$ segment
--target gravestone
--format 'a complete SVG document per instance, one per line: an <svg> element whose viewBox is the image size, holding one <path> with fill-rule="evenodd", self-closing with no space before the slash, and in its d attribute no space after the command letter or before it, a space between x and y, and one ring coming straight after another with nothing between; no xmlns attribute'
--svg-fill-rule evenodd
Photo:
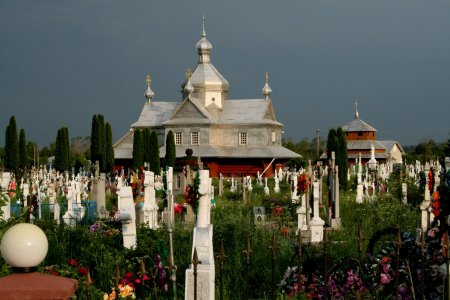
<svg viewBox="0 0 450 300"><path fill-rule="evenodd" d="M323 227L325 224L324 220L321 219L319 213L319 183L314 181L313 186L313 200L314 198L313 207L313 217L310 223L311 231L311 242L315 243L322 242L323 238L323 232L324 228Z"/></svg>
<svg viewBox="0 0 450 300"><path fill-rule="evenodd" d="M154 186L154 172L149 171L145 171L144 186L144 203L142 211L143 211L143 222L149 226L149 228L153 229L158 227L158 207L156 203L155 191Z"/></svg>
<svg viewBox="0 0 450 300"><path fill-rule="evenodd" d="M11 209L9 196L8 193L8 189L11 179L11 173L9 172L3 172L2 175L1 184L1 188L0 193L6 197L7 198L6 205L1 207L3 213L2 217L5 221L9 220L10 216L10 209Z"/></svg>
<svg viewBox="0 0 450 300"><path fill-rule="evenodd" d="M120 219L122 223L122 227L123 241L124 247L130 249L136 247L137 243L136 240L135 207L133 199L133 195L132 190L130 186L126 186L121 188L120 193L120 204L119 208L120 214Z"/></svg>
<svg viewBox="0 0 450 300"><path fill-rule="evenodd" d="M101 173L97 183L96 196L95 200L97 204L97 214L101 215L101 212L106 209L106 195L105 191L106 181L106 175L105 173Z"/></svg>
<svg viewBox="0 0 450 300"><path fill-rule="evenodd" d="M263 206L257 206L252 208L254 219L254 223L255 225L259 225L263 224L266 220L266 216L265 207Z"/></svg>
<svg viewBox="0 0 450 300"><path fill-rule="evenodd" d="M200 174L200 180L199 193L202 195L199 200L199 206L197 220L197 224L194 230L193 235L192 258L195 248L201 263L197 267L197 292L196 299L215 299L215 275L214 256L212 238L213 240L213 227L210 223L209 215L210 213L210 201L208 194L209 170L199 170ZM193 275L194 267L192 263L186 271L185 284L185 300L190 300L194 299L194 277Z"/></svg>

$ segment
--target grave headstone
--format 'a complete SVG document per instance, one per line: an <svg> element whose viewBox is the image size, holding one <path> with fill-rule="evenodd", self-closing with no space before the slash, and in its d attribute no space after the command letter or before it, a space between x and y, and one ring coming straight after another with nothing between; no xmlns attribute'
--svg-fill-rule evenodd
<svg viewBox="0 0 450 300"><path fill-rule="evenodd" d="M124 247L130 249L136 247L136 229L135 218L136 220L135 211L135 207L133 199L133 195L132 190L130 186L126 186L121 188L120 193L120 197L121 203L119 208L120 214L120 219L122 223L122 227L123 241Z"/></svg>
<svg viewBox="0 0 450 300"><path fill-rule="evenodd" d="M199 193L202 195L199 200L199 207L197 219L197 224L194 230L193 235L192 258L194 254L194 249L196 249L201 264L197 266L197 292L196 299L215 299L215 275L214 256L212 239L213 237L213 227L209 219L210 201L208 194L209 170L199 170L200 174L200 180ZM185 285L185 300L190 300L194 299L194 267L192 263L189 269L186 270Z"/></svg>

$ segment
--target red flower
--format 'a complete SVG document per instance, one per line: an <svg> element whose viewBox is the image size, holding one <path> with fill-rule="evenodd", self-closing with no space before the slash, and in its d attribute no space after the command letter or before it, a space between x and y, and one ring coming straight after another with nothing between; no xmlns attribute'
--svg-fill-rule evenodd
<svg viewBox="0 0 450 300"><path fill-rule="evenodd" d="M70 259L68 262L71 266L76 267L77 267L78 264L76 260L74 259Z"/></svg>
<svg viewBox="0 0 450 300"><path fill-rule="evenodd" d="M134 281L135 284L141 284L141 279L140 278L136 278Z"/></svg>
<svg viewBox="0 0 450 300"><path fill-rule="evenodd" d="M149 278L147 274L144 274L142 277L142 279L143 281L147 281L151 279L150 276Z"/></svg>
<svg viewBox="0 0 450 300"><path fill-rule="evenodd" d="M133 272L127 272L129 273L125 273L124 276L125 279L132 279L134 275Z"/></svg>
<svg viewBox="0 0 450 300"><path fill-rule="evenodd" d="M183 209L182 205L181 205L177 203L175 203L174 206L174 213L177 214L181 214L183 210Z"/></svg>
<svg viewBox="0 0 450 300"><path fill-rule="evenodd" d="M88 273L88 269L85 267L80 267L78 270L78 272L79 274L84 276Z"/></svg>
<svg viewBox="0 0 450 300"><path fill-rule="evenodd" d="M53 275L55 276L59 276L59 273L57 271L53 271Z"/></svg>
<svg viewBox="0 0 450 300"><path fill-rule="evenodd" d="M281 207L275 207L273 210L273 214L274 216L278 216L283 212L283 208Z"/></svg>

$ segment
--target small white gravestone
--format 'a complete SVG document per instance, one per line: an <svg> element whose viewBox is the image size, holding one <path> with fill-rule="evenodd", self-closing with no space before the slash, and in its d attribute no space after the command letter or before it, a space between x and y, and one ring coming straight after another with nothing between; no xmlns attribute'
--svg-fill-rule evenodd
<svg viewBox="0 0 450 300"><path fill-rule="evenodd" d="M246 176L246 182L247 188L249 192L252 192L253 189L252 184L251 178L250 176Z"/></svg>
<svg viewBox="0 0 450 300"><path fill-rule="evenodd" d="M276 176L274 177L275 183L274 192L277 193L281 192L280 191L280 189L279 182L280 180L278 176Z"/></svg>
<svg viewBox="0 0 450 300"><path fill-rule="evenodd" d="M203 299L207 300L211 299L215 299L215 275L214 256L212 239L213 237L213 227L209 220L210 201L208 194L209 170L199 170L200 174L200 181L199 192L201 196L199 200L199 206L197 220L197 224L194 230L193 237L192 258L195 248L201 263L197 267L197 295L196 299ZM185 292L185 300L190 300L194 299L194 287L193 266L192 263L186 271Z"/></svg>
<svg viewBox="0 0 450 300"><path fill-rule="evenodd" d="M149 171L145 171L144 184L144 198L143 213L144 217L143 220L145 224L148 224L149 228L153 229L158 227L158 207L156 203L154 184L154 172Z"/></svg>
<svg viewBox="0 0 450 300"><path fill-rule="evenodd" d="M405 204L407 204L407 183L402 183L402 202Z"/></svg>
<svg viewBox="0 0 450 300"><path fill-rule="evenodd" d="M97 183L96 198L95 200L97 205L97 212L100 216L102 214L100 213L106 209L106 195L105 191L106 181L106 175L105 173L101 173Z"/></svg>
<svg viewBox="0 0 450 300"><path fill-rule="evenodd" d="M8 189L11 179L11 173L9 172L4 172L2 173L1 184L1 188L0 193L6 197L7 198L6 205L1 207L3 214L2 218L6 221L9 220L10 216L10 201L8 193Z"/></svg>
<svg viewBox="0 0 450 300"><path fill-rule="evenodd" d="M136 216L134 203L133 198L132 190L130 186L126 186L121 188L120 193L120 205L119 209L120 213L120 219L122 223L122 227L123 241L124 247L130 249L136 247L137 242L136 241L136 226L135 222Z"/></svg>
<svg viewBox="0 0 450 300"><path fill-rule="evenodd" d="M65 224L69 226L74 227L76 224L76 216L74 211L73 210L73 192L72 187L69 187L67 195L67 210L64 215L63 218Z"/></svg>
<svg viewBox="0 0 450 300"><path fill-rule="evenodd" d="M293 187L291 191L291 197L292 203L299 203L300 198L299 197L297 192L298 178L298 174L297 172L293 172L291 179L292 178Z"/></svg>
<svg viewBox="0 0 450 300"><path fill-rule="evenodd" d="M234 183L234 179L232 176L231 181L231 183L230 192L234 192L232 193L236 192L236 187Z"/></svg>
<svg viewBox="0 0 450 300"><path fill-rule="evenodd" d="M319 183L314 181L313 186L313 196L314 200L313 207L313 218L310 223L311 231L311 242L315 243L322 242L323 238L323 227L325 223L320 217L319 212Z"/></svg>
<svg viewBox="0 0 450 300"><path fill-rule="evenodd" d="M269 195L270 193L267 183L267 177L263 178L265 179L265 185L264 189L265 195Z"/></svg>

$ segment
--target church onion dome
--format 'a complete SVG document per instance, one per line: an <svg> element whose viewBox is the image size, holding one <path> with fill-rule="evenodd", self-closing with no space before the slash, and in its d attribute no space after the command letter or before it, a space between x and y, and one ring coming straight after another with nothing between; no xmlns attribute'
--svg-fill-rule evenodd
<svg viewBox="0 0 450 300"><path fill-rule="evenodd" d="M194 92L194 88L192 84L191 83L190 79L192 74L191 73L190 69L189 68L186 74L186 79L187 81L184 86L184 94L185 92L188 96L189 95Z"/></svg>
<svg viewBox="0 0 450 300"><path fill-rule="evenodd" d="M199 58L199 62L190 79L191 83L195 90L195 93L200 93L210 91L218 91L224 93L228 93L229 83L211 63L210 58L210 54L212 49L212 45L206 38L205 25L203 16L203 29L202 36L200 40L196 45L198 52ZM184 81L182 85L183 90L188 81Z"/></svg>
<svg viewBox="0 0 450 300"><path fill-rule="evenodd" d="M265 97L265 99L269 99L269 97L272 93L272 89L270 87L268 83L269 75L268 77L268 72L266 72L265 79L265 84L262 90L262 92Z"/></svg>
<svg viewBox="0 0 450 300"><path fill-rule="evenodd" d="M147 89L144 95L145 97L146 98L147 98L149 102L153 99L154 95L154 93L150 87L151 81L151 79L149 73L146 77Z"/></svg>

